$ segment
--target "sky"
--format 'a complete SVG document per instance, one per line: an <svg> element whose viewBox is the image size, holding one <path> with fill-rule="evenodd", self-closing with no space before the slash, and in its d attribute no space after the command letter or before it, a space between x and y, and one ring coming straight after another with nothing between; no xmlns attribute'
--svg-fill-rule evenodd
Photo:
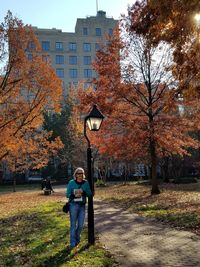
<svg viewBox="0 0 200 267"><path fill-rule="evenodd" d="M132 5L136 0L56 0L30 0L32 1L24 0L0 0L0 22L3 22L5 15L9 9L15 17L16 16L23 21L24 24L30 24L39 28L55 28L60 29L65 32L74 32L77 17L78 18L84 18L87 16L95 16L97 12L97 6L99 11L100 10L106 11L106 15L115 19L119 19L121 14L127 14L127 9L128 5Z"/></svg>

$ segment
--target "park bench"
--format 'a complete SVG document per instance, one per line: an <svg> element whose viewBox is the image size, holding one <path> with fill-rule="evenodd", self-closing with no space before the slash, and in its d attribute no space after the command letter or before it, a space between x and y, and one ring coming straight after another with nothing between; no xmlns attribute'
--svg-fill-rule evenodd
<svg viewBox="0 0 200 267"><path fill-rule="evenodd" d="M50 195L51 194L51 190L49 189L44 188L43 191L44 191L44 195Z"/></svg>

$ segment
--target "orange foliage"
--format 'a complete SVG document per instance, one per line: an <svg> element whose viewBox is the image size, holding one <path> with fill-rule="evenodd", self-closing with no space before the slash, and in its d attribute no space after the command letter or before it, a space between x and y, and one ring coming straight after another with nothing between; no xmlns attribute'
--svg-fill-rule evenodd
<svg viewBox="0 0 200 267"><path fill-rule="evenodd" d="M13 18L12 14L8 12L4 23L1 24L0 29L1 34L0 37L0 59L4 66L0 78L0 159L12 160L22 154L29 154L33 153L35 157L39 159L40 152L44 151L43 149L40 151L41 145L45 143L44 147L48 147L47 151L53 146L48 141L47 134L40 130L43 122L43 113L45 109L50 109L56 112L60 110L61 97L62 93L62 82L58 78L48 62L42 61L42 53L39 42L30 26L24 25L18 18ZM57 144L60 148L60 143L56 141ZM36 136L38 140L35 140Z"/></svg>
<svg viewBox="0 0 200 267"><path fill-rule="evenodd" d="M131 30L132 30L140 34L148 35L151 39L151 41L158 42L162 39L163 40L170 42L182 44L186 42L192 35L194 36L196 31L196 27L194 19L194 15L199 12L200 5L198 0L193 0L189 1L185 0L167 0L163 1L151 0L147 1L143 0L142 1L138 1L129 8L129 16L131 23Z"/></svg>
<svg viewBox="0 0 200 267"><path fill-rule="evenodd" d="M130 30L135 33L145 36L151 44L157 45L161 40L170 43L174 51L173 56L175 64L174 63L173 70L174 74L180 82L179 91L185 90L189 90L194 87L198 93L199 92L200 76L199 66L200 60L199 25L196 24L194 17L196 13L199 13L200 7L199 0L193 0L189 1L185 0L167 0L163 1L151 0L147 1L143 0L142 1L138 1L129 8L129 15L128 15ZM197 93L194 90L193 93Z"/></svg>
<svg viewBox="0 0 200 267"><path fill-rule="evenodd" d="M98 79L94 80L94 84L95 90L90 89L86 90L79 88L76 95L80 99L79 110L86 113L95 102L106 117L106 118L99 133L91 134L92 141L99 147L100 152L119 159L134 159L134 158L151 161L152 155L151 145L155 151L154 158L163 156L177 154L182 156L188 153L187 147L191 147L195 148L199 147L198 141L193 139L189 134L192 131L199 129L200 124L190 117L187 111L195 102L181 102L174 85L176 80L168 70L170 65L169 64L170 50L158 46L159 56L156 64L154 56L156 48L150 46L143 37L133 36L128 39L127 43L116 34L110 42L108 49L105 48L98 52L96 61L93 66L98 74ZM179 106L185 104L184 114L179 112ZM120 69L119 73L119 62L121 62ZM164 149L165 155L162 154Z"/></svg>
<svg viewBox="0 0 200 267"><path fill-rule="evenodd" d="M20 142L13 152L10 152L9 155L4 158L5 159L10 170L15 171L24 171L28 169L39 169L47 165L50 157L52 157L56 155L58 150L63 148L64 146L59 137L58 137L52 141L48 140L51 135L51 132L45 132L44 130L40 131L38 130L34 132L28 137L27 135L24 139L19 140L21 141Z"/></svg>
<svg viewBox="0 0 200 267"><path fill-rule="evenodd" d="M119 159L129 159L138 158L148 161L152 171L152 193L159 193L156 182L156 172L157 158L174 154L182 156L188 154L188 147L198 148L200 143L191 136L191 132L200 129L200 125L195 118L199 117L198 88L199 88L199 46L187 30L181 35L183 23L188 16L180 12L178 16L180 20L172 21L176 16L176 12L188 7L181 4L187 1L166 1L172 7L172 12L167 6L160 18L161 7L165 6L164 1L153 1L137 1L129 10L128 16L122 19L120 32L116 31L108 46L97 52L96 60L93 65L97 73L97 79L93 81L95 91L78 89L77 94L80 101L80 111L86 111L94 103L98 104L101 111L107 116L100 135L92 137L93 142L99 147L100 151ZM198 94L194 94L192 98L185 95L196 90ZM184 96L184 101L180 99ZM167 10L166 18L164 15Z"/></svg>

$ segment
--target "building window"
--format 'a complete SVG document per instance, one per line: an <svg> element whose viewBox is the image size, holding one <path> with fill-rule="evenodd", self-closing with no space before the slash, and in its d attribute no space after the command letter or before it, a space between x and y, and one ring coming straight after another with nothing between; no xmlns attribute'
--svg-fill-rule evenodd
<svg viewBox="0 0 200 267"><path fill-rule="evenodd" d="M101 32L101 28L96 28L96 36L101 36L102 35Z"/></svg>
<svg viewBox="0 0 200 267"><path fill-rule="evenodd" d="M30 52L27 56L28 60L31 61L32 61L33 57L33 56Z"/></svg>
<svg viewBox="0 0 200 267"><path fill-rule="evenodd" d="M64 56L62 55L56 55L56 64L64 64Z"/></svg>
<svg viewBox="0 0 200 267"><path fill-rule="evenodd" d="M100 49L100 45L101 44L97 43L95 45L95 51L99 51Z"/></svg>
<svg viewBox="0 0 200 267"><path fill-rule="evenodd" d="M84 27L83 30L83 35L88 35L88 28Z"/></svg>
<svg viewBox="0 0 200 267"><path fill-rule="evenodd" d="M71 51L76 52L77 48L77 44L75 43L70 42L69 45L69 51Z"/></svg>
<svg viewBox="0 0 200 267"><path fill-rule="evenodd" d="M42 55L42 61L46 63L50 63L50 56L48 55Z"/></svg>
<svg viewBox="0 0 200 267"><path fill-rule="evenodd" d="M35 50L36 47L34 42L32 41L28 43L27 51L28 49L28 51L33 50Z"/></svg>
<svg viewBox="0 0 200 267"><path fill-rule="evenodd" d="M69 64L74 65L78 64L77 63L77 56L69 56Z"/></svg>
<svg viewBox="0 0 200 267"><path fill-rule="evenodd" d="M85 43L84 42L83 47L84 52L90 52L91 50L91 44L89 43Z"/></svg>
<svg viewBox="0 0 200 267"><path fill-rule="evenodd" d="M77 69L71 69L70 68L69 73L70 78L77 78L78 74L78 73Z"/></svg>
<svg viewBox="0 0 200 267"><path fill-rule="evenodd" d="M64 78L64 69L58 68L60 69L56 69L56 73L59 78Z"/></svg>
<svg viewBox="0 0 200 267"><path fill-rule="evenodd" d="M49 51L50 49L50 42L48 41L42 41L42 50L45 51Z"/></svg>
<svg viewBox="0 0 200 267"><path fill-rule="evenodd" d="M56 42L55 45L55 49L57 50L61 50L59 51L63 50L63 42Z"/></svg>
<svg viewBox="0 0 200 267"><path fill-rule="evenodd" d="M111 27L108 31L108 33L111 37L113 34L113 29Z"/></svg>
<svg viewBox="0 0 200 267"><path fill-rule="evenodd" d="M91 78L92 76L92 69L84 69L84 78Z"/></svg>
<svg viewBox="0 0 200 267"><path fill-rule="evenodd" d="M84 65L90 65L91 63L91 56L84 56L83 60L84 58Z"/></svg>

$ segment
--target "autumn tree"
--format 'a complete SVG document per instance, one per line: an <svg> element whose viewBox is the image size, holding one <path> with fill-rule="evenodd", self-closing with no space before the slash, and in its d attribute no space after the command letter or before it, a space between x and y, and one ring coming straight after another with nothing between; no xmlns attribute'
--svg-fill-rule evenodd
<svg viewBox="0 0 200 267"><path fill-rule="evenodd" d="M55 112L59 111L60 107L62 92L62 82L57 76L47 60L47 56L42 53L39 42L30 26L25 25L18 19L12 16L11 12L8 12L4 22L0 26L0 60L2 66L0 80L0 159L6 160L11 166L13 159L23 159L25 155L29 154L29 159L34 157L34 161L38 161L37 166L44 163L44 155L48 158L48 151L57 144L59 149L61 141L57 140L54 144L48 141L50 135L42 131L41 127L43 123L43 113L45 109L49 109ZM46 149L44 153L45 146Z"/></svg>
<svg viewBox="0 0 200 267"><path fill-rule="evenodd" d="M173 66L173 74L179 82L178 90L183 94L187 94L191 92L194 95L199 94L200 74L199 66L200 62L200 46L199 37L200 25L197 25L195 21L195 16L200 10L200 4L198 0L193 0L189 1L185 0L168 0L164 1L148 0L150 1L143 0L137 2L128 8L129 16L130 30L135 33L145 36L152 45L157 45L160 41L164 41L170 44L173 48L173 60L175 64Z"/></svg>
<svg viewBox="0 0 200 267"><path fill-rule="evenodd" d="M16 176L19 174L25 174L27 170L31 170L35 169L37 170L41 169L48 164L50 158L55 157L58 153L63 147L63 144L59 137L52 139L51 140L52 132L48 132L42 129L38 129L33 131L26 136L17 147L17 152L15 149L14 153L10 152L8 157L6 157L6 164L9 169L13 174L13 178L14 192L15 190L15 186L17 182Z"/></svg>
<svg viewBox="0 0 200 267"><path fill-rule="evenodd" d="M197 111L199 108L200 71L199 69L200 59L200 26L195 19L195 16L200 12L200 2L197 0L186 1L186 0L159 1L152 0L148 1L138 1L129 8L130 23L131 31L143 35L154 45L161 41L165 41L173 47L173 58L174 64L171 66L172 72L177 81L177 92L181 93L185 100L193 101L192 107L197 110L195 112L195 117L191 118L198 124L199 116Z"/></svg>
<svg viewBox="0 0 200 267"><path fill-rule="evenodd" d="M136 1L136 2L128 8L128 15L131 21L131 30L135 31L139 34L148 35L152 42L158 42L162 40L175 44L183 44L191 37L196 35L196 31L197 31L194 19L195 15L199 13L200 9L200 4L198 0L193 0L189 1L185 0L167 0L163 1L147 0Z"/></svg>
<svg viewBox="0 0 200 267"><path fill-rule="evenodd" d="M95 90L91 89L87 90L77 91L81 102L80 109L83 110L93 103L98 103L101 110L107 117L103 126L103 131L97 137L93 135L93 142L100 145L100 151L116 158L129 160L136 159L145 160L150 165L152 174L152 188L151 193L156 194L160 193L158 185L156 168L159 157L176 154L181 155L188 154L187 147L198 147L198 142L188 135L189 132L200 126L184 114L179 112L181 103L181 100L176 90L177 81L172 74L171 68L172 60L172 51L169 45L163 42L159 43L155 46L150 43L148 39L141 35L133 33L130 25L130 17L127 17L122 24L122 29L120 34L117 32L109 42L108 46L98 52L94 65L98 78L93 81Z"/></svg>

